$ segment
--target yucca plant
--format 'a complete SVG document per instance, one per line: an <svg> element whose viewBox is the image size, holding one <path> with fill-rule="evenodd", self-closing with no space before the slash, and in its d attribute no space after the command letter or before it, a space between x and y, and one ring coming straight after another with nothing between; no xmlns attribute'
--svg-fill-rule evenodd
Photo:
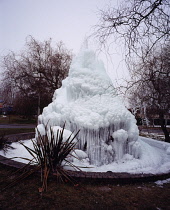
<svg viewBox="0 0 170 210"><path fill-rule="evenodd" d="M10 145L11 143L12 142L8 141L8 139L5 135L5 131L4 133L1 133L0 136L0 150L3 150L4 153L6 153L8 149L12 149L14 148Z"/></svg>
<svg viewBox="0 0 170 210"><path fill-rule="evenodd" d="M31 154L32 158L29 162L29 165L33 163L34 163L36 168L41 169L42 187L38 191L42 192L47 189L47 180L50 173L56 176L58 181L63 180L71 180L66 170L64 170L64 165L68 165L77 169L80 170L80 169L72 164L69 160L69 156L72 156L72 152L74 149L77 142L75 140L76 135L77 137L78 131L73 137L72 133L65 141L64 138L64 132L65 124L62 129L57 130L57 133L54 133L53 129L51 127L45 135L41 135L41 133L37 130L38 134L38 138L34 140L32 140L33 146L33 150L22 143L21 143L30 154Z"/></svg>

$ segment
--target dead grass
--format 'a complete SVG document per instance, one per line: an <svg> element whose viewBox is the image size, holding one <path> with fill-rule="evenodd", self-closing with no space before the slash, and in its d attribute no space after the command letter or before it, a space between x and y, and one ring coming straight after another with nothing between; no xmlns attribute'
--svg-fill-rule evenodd
<svg viewBox="0 0 170 210"><path fill-rule="evenodd" d="M7 189L0 193L0 209L25 209L50 209L95 209L125 209L129 210L142 209L170 209L170 201L169 197L170 191L170 183L160 187L153 183L138 184L130 185L104 185L100 183L94 184L89 183L85 184L79 183L75 186L68 183L62 184L57 184L54 177L50 177L48 185L48 191L42 194L38 192L38 188L41 186L40 179L39 175L37 174L29 177L12 187ZM0 164L0 183L1 189L7 185L11 180L11 175L16 169Z"/></svg>

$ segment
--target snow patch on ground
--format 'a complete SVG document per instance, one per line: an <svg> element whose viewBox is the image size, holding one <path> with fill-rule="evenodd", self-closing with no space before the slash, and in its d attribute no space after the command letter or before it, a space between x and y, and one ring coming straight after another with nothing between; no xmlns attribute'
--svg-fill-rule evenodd
<svg viewBox="0 0 170 210"><path fill-rule="evenodd" d="M170 178L169 178L165 180L159 180L154 183L158 185L160 186L164 186L162 185L165 184L170 183Z"/></svg>

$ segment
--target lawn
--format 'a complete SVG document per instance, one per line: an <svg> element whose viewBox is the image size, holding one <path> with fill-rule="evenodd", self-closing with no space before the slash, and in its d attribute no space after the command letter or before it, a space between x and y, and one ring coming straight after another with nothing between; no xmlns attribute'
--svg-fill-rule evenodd
<svg viewBox="0 0 170 210"><path fill-rule="evenodd" d="M75 183L75 185L67 183L63 184L57 184L55 177L50 177L48 184L48 191L42 194L38 192L38 188L41 186L40 179L40 175L36 174L19 181L16 185L9 188L5 190L0 193L0 209L51 209L117 209L127 209L131 210L136 209L170 209L170 201L169 197L170 191L170 183L164 184L162 188L154 183L144 183L121 185L108 185L100 183L96 184L92 183ZM6 185L10 183L12 178L20 174L16 174L12 175L16 169L0 164L0 181L1 189L3 189Z"/></svg>

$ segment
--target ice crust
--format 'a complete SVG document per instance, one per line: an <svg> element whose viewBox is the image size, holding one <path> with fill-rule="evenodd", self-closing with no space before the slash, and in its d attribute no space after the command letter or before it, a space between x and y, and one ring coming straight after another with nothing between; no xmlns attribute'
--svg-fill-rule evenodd
<svg viewBox="0 0 170 210"><path fill-rule="evenodd" d="M62 87L56 90L53 97L53 101L48 106L44 108L42 115L39 116L39 127L43 132L43 126L47 126L47 128L55 126L62 126L66 121L66 129L75 132L80 131L77 137L78 141L77 148L86 152L91 164L98 166L104 165L120 159L127 153L134 156L135 158L139 158L141 151L139 141L137 144L139 133L134 116L127 110L117 95L115 88L114 88L110 79L107 74L102 61L97 59L94 51L84 48L86 49L81 50L77 57L73 61L70 68L69 75L66 79L62 81Z"/></svg>

